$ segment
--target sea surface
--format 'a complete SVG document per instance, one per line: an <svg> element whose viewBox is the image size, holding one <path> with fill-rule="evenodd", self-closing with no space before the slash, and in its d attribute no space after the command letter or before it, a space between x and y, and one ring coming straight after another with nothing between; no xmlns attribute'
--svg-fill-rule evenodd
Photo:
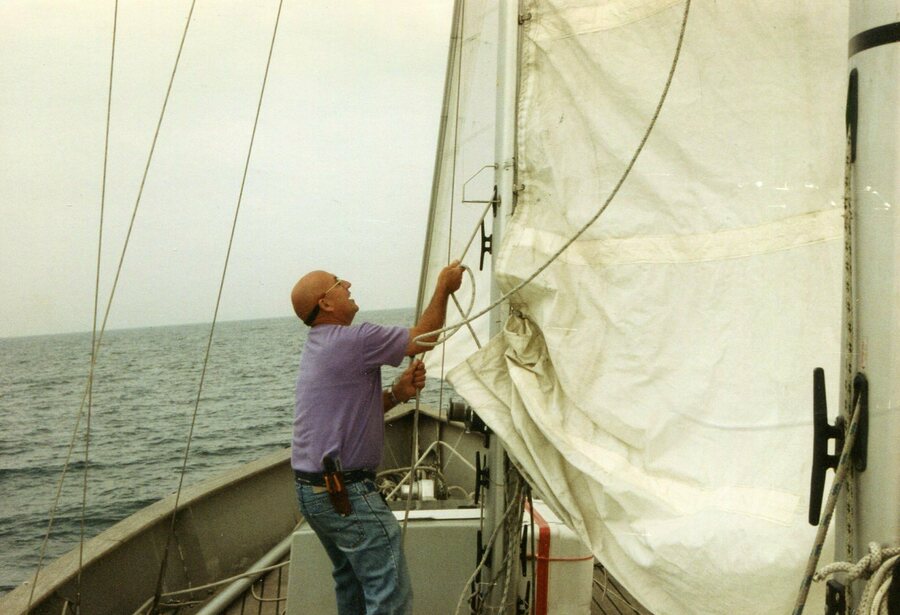
<svg viewBox="0 0 900 615"><path fill-rule="evenodd" d="M106 331L98 357L92 393L85 535L88 539L142 508L172 493L177 489L209 335L209 324ZM0 557L0 595L10 591L34 573L86 388L90 359L91 333L0 339ZM191 485L290 445L294 379L307 329L295 318L217 323L188 457L185 486ZM85 461L85 407L61 494L43 565L72 549L80 542ZM411 325L413 309L360 313L355 322ZM436 406L442 394L440 382L431 379L422 396L422 401ZM382 377L387 383L401 370L385 366Z"/></svg>

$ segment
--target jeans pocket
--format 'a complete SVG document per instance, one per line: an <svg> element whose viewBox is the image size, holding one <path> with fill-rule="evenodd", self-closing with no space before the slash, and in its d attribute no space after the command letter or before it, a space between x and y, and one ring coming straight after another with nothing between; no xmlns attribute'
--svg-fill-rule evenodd
<svg viewBox="0 0 900 615"><path fill-rule="evenodd" d="M359 546L365 539L365 532L357 508L362 504L359 498L351 497L351 514L345 517L335 511L327 493L313 493L309 487L301 487L299 491L300 499L300 510L310 527L321 537L326 537L342 550L352 550Z"/></svg>
<svg viewBox="0 0 900 615"><path fill-rule="evenodd" d="M332 510L316 516L309 522L317 532L321 530L327 534L341 550L351 550L357 548L365 540L365 533L355 511L346 517L343 516Z"/></svg>

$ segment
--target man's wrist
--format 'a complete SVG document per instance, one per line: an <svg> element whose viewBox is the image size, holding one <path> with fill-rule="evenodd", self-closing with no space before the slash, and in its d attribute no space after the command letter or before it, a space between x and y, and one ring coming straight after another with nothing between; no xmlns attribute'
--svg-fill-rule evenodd
<svg viewBox="0 0 900 615"><path fill-rule="evenodd" d="M398 405L402 403L395 394L393 389L393 385L386 387L385 391L388 395L391 401L394 405Z"/></svg>

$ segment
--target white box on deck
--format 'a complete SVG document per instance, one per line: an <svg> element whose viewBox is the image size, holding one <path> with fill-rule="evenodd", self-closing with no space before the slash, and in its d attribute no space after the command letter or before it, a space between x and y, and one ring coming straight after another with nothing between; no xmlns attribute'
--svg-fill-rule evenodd
<svg viewBox="0 0 900 615"><path fill-rule="evenodd" d="M475 509L411 510L404 549L410 572L414 598L414 614L419 615L453 615L461 593L468 590L466 583L475 568L477 533L480 527L480 511ZM575 534L570 530L541 501L534 501L535 550L538 558L533 562L537 581L533 582L535 603L534 615L589 615L592 593L593 559L589 551ZM313 531L307 526L303 526L293 534L287 602L287 615L332 615L336 613L331 563ZM526 541L526 571L528 575L520 584L520 597L526 599L524 588L531 575L531 513L526 509L522 521L529 534ZM514 575L523 580L518 562L514 562ZM394 512L402 521L403 512ZM468 605L464 605L462 612L468 612Z"/></svg>
<svg viewBox="0 0 900 615"><path fill-rule="evenodd" d="M540 500L534 500L534 540L531 534L531 516L527 504L523 520L527 528L526 549L528 564L528 577L531 577L532 563L535 570L532 593L535 608L528 612L537 615L589 615L591 610L593 577L593 557L590 551L576 535ZM536 554L536 559L532 551L532 543Z"/></svg>
<svg viewBox="0 0 900 615"><path fill-rule="evenodd" d="M460 595L475 566L476 537L480 522L480 511L475 509L411 510L404 547L413 590L414 613L424 615L453 615ZM303 526L293 534L287 602L287 615L335 615L336 601L332 576L332 565L324 549L311 528ZM394 513L402 523L403 511Z"/></svg>

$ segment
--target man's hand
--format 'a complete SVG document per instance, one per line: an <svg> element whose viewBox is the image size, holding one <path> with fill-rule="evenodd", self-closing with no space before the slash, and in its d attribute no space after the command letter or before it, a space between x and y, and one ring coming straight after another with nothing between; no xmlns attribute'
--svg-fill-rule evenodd
<svg viewBox="0 0 900 615"><path fill-rule="evenodd" d="M460 265L459 260L455 260L447 266L443 268L439 275L438 279L437 286L444 289L447 294L453 293L460 288L462 282L462 278L464 267Z"/></svg>
<svg viewBox="0 0 900 615"><path fill-rule="evenodd" d="M416 341L418 337L437 330L443 326L448 300L451 294L460 288L465 267L460 265L459 261L455 260L440 271L431 300L414 326L409 329L410 339L406 351L407 356L413 356L427 351L431 348ZM437 338L436 333L423 338L422 342L434 342Z"/></svg>
<svg viewBox="0 0 900 615"><path fill-rule="evenodd" d="M401 401L407 401L415 396L417 391L422 389L425 385L426 376L426 372L424 364L421 360L415 359L409 365L392 386L392 390L396 398Z"/></svg>

